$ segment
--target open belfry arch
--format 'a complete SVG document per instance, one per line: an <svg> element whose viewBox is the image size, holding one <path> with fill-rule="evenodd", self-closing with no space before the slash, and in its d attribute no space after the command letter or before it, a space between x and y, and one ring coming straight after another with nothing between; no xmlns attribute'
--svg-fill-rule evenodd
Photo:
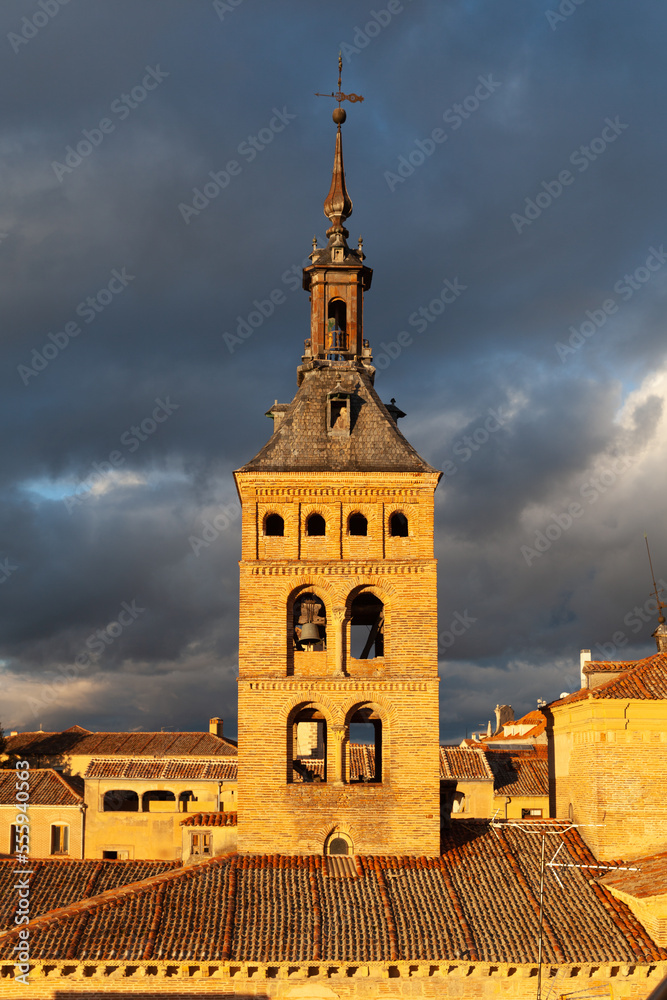
<svg viewBox="0 0 667 1000"><path fill-rule="evenodd" d="M440 850L436 566L433 551L434 492L441 474L418 455L398 429L399 407L382 403L375 390L371 346L363 327L363 303L372 279L361 245L350 249L345 221L353 213L344 173L341 126L345 120L339 83L333 177L323 210L330 223L326 247L314 245L302 285L310 293L311 323L297 375L297 392L291 403L273 405L274 433L266 445L234 475L242 505L242 553L240 571L238 832L240 853L438 855ZM375 773L353 781L350 755L356 727L363 727L375 745Z"/></svg>

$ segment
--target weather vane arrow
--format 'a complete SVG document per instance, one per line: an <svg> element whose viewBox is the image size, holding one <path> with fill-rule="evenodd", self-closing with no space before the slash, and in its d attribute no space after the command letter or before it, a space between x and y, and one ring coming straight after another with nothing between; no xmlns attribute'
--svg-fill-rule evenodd
<svg viewBox="0 0 667 1000"><path fill-rule="evenodd" d="M341 88L342 84L341 78L342 76L342 52L339 52L338 65L339 72L338 79L338 91L329 93L316 93L315 96L332 97L336 99L339 105L343 100L347 100L352 103L361 102L365 99L363 96L352 93L348 94L343 93Z"/></svg>

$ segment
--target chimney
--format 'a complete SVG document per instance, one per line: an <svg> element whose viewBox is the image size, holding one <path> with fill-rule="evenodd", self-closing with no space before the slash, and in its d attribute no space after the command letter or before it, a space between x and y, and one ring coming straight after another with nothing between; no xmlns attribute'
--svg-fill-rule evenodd
<svg viewBox="0 0 667 1000"><path fill-rule="evenodd" d="M580 688L589 688L589 682L588 678L584 673L584 668L587 663L591 661L591 649L582 649L580 652Z"/></svg>
<svg viewBox="0 0 667 1000"><path fill-rule="evenodd" d="M214 717L209 720L209 734L215 735L219 737L223 737L223 719L218 717Z"/></svg>
<svg viewBox="0 0 667 1000"><path fill-rule="evenodd" d="M497 705L495 709L496 723L495 735L501 734L504 725L513 721L514 719L514 714L512 706L508 705Z"/></svg>

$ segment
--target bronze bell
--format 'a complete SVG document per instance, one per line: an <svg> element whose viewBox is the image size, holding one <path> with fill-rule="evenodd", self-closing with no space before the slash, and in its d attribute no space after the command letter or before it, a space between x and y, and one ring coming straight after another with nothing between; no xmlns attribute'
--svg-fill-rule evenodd
<svg viewBox="0 0 667 1000"><path fill-rule="evenodd" d="M322 640L321 639L318 626L312 622L308 622L303 625L301 630L300 641L302 645L314 645Z"/></svg>

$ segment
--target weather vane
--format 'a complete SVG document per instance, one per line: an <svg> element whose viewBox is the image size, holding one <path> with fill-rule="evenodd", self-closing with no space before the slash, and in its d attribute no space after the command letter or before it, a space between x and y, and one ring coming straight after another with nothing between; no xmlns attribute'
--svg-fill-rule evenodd
<svg viewBox="0 0 667 1000"><path fill-rule="evenodd" d="M315 96L334 97L340 105L343 100L347 100L352 103L364 101L363 96L352 93L350 94L344 94L341 89L342 63L342 52L339 52L338 65L339 72L338 79L338 91L328 94L316 93Z"/></svg>

